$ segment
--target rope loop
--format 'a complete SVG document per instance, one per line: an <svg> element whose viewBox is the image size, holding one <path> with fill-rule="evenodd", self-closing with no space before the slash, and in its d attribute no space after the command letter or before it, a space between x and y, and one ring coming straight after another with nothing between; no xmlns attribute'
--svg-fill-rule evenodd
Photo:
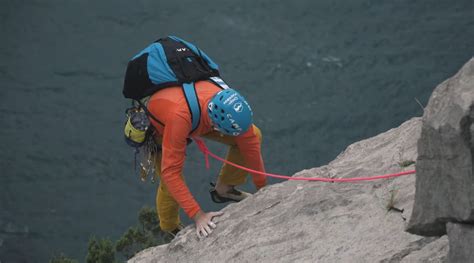
<svg viewBox="0 0 474 263"><path fill-rule="evenodd" d="M195 138L193 138L200 151L204 154L206 167L208 169L210 169L209 156L210 151L209 150L205 144L203 140Z"/></svg>

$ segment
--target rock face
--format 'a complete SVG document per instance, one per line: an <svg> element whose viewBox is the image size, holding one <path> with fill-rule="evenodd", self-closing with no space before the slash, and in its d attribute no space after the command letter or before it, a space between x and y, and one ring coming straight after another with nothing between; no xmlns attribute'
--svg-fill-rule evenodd
<svg viewBox="0 0 474 263"><path fill-rule="evenodd" d="M410 175L388 180L352 184L288 181L266 187L251 197L239 203L229 205L223 210L226 214L217 220L217 229L207 238L198 241L193 226L187 227L169 244L147 249L136 255L129 262L275 262L417 262L421 261L440 262L446 259L448 247L446 238L426 238L410 234L404 231L406 224L405 218L409 216L413 205L415 188L415 175ZM410 160L415 160L417 156L416 144L421 130L421 118L414 118L396 128L374 137L351 145L333 161L326 166L302 171L294 176L321 177L356 177L389 173L414 168L413 165L403 169L398 163ZM395 211L393 207L404 212Z"/></svg>
<svg viewBox="0 0 474 263"><path fill-rule="evenodd" d="M461 224L451 223L447 223L447 230L449 241L449 252L448 256L449 262L472 262L474 258L474 252L473 248L474 240L474 225Z"/></svg>
<svg viewBox="0 0 474 263"><path fill-rule="evenodd" d="M407 231L416 234L430 236L438 236L446 234L446 222L453 222L474 224L474 177L473 173L474 153L474 59L471 59L456 75L441 84L435 89L425 110L421 135L418 145L416 192L415 203Z"/></svg>
<svg viewBox="0 0 474 263"><path fill-rule="evenodd" d="M408 226L406 219L411 215L415 197L415 176L411 175L387 180L361 183L327 183L300 181L288 181L266 187L240 203L228 205L224 210L225 214L216 220L218 226L208 238L198 240L193 226L188 226L169 244L147 249L138 254L128 262L350 262L444 262L448 260L448 237L424 237L404 232L407 227L411 232L433 235L442 235L445 231L445 223L452 219L465 224L448 224L448 231L450 246L449 259L453 262L468 262L472 259L473 227L464 223L472 222L473 189L472 160L473 131L472 122L474 116L472 112L474 60L471 60L456 76L440 85L435 91L423 117L423 136L432 136L420 138L422 123L421 118L414 118L393 129L372 138L352 144L332 162L325 166L302 171L294 176L343 178L375 175L398 172L404 169L414 169L414 165L403 168L402 163L410 163L418 158L417 141L422 153L418 160L424 175L418 175L415 211Z"/></svg>

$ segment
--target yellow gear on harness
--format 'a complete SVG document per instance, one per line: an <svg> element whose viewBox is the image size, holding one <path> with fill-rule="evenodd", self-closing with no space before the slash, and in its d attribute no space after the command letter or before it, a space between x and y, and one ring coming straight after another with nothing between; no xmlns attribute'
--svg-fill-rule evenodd
<svg viewBox="0 0 474 263"><path fill-rule="evenodd" d="M125 125L124 130L125 136L129 144L139 146L144 143L149 124L148 120L144 111L141 109L133 108L128 113L128 118Z"/></svg>
<svg viewBox="0 0 474 263"><path fill-rule="evenodd" d="M143 130L137 129L132 125L131 120L129 117L124 128L125 136L130 140L138 144L144 143L146 135L146 130Z"/></svg>

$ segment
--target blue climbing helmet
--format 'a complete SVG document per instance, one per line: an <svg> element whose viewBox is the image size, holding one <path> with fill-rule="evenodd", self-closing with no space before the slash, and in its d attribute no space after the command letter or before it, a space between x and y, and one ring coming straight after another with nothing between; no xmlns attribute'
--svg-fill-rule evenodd
<svg viewBox="0 0 474 263"><path fill-rule="evenodd" d="M243 96L236 91L229 88L230 89L225 89L217 93L211 100L208 105L208 114L215 129L224 134L233 136L237 136L247 131L250 126L251 126L253 113L250 106Z"/></svg>

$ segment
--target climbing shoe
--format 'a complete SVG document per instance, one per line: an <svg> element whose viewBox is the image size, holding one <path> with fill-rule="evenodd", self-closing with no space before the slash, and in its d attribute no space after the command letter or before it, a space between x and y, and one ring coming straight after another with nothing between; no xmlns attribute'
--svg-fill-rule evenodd
<svg viewBox="0 0 474 263"><path fill-rule="evenodd" d="M242 200L252 195L251 194L234 188L233 188L226 193L224 194L219 194L216 189L215 191L215 186L212 182L211 184L212 188L210 189L210 193L212 201L216 203L236 202L240 202Z"/></svg>
<svg viewBox="0 0 474 263"><path fill-rule="evenodd" d="M171 242L181 230L185 228L185 226L184 225L180 223L178 226L178 227L171 231L163 231L163 240L167 243Z"/></svg>

